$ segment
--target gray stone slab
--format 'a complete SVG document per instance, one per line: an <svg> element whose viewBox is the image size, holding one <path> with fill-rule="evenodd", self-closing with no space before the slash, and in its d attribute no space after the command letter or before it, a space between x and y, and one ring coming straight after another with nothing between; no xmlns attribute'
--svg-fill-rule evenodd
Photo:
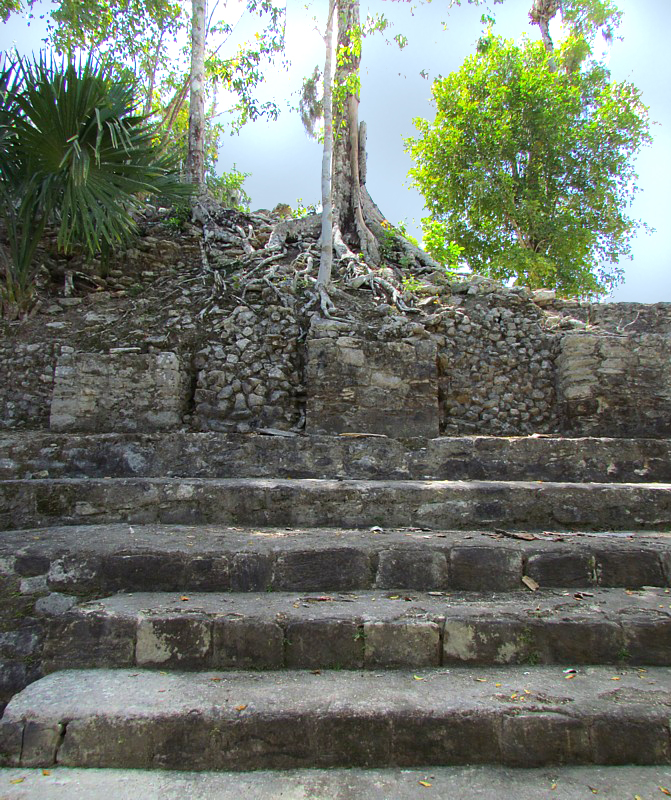
<svg viewBox="0 0 671 800"><path fill-rule="evenodd" d="M467 664L638 664L671 665L671 596L666 590L650 588L636 592L611 589L595 590L588 596L555 590L507 594L362 592L332 595L284 593L242 594L152 593L120 594L85 604L45 619L44 669L49 672L69 667L148 666L164 669L253 668L403 668Z"/></svg>
<svg viewBox="0 0 671 800"><path fill-rule="evenodd" d="M473 436L422 438L401 441L385 436L355 438L336 436L303 435L289 438L249 434L171 431L169 437L150 433L57 434L40 431L0 431L0 479L37 477L46 473L51 477L125 477L178 476L211 478L244 477L293 478L421 479L535 480L552 481L641 482L671 482L671 439L622 439L544 436L509 437Z"/></svg>
<svg viewBox="0 0 671 800"><path fill-rule="evenodd" d="M554 767L539 769L517 769L494 766L467 766L463 767L433 767L426 769L354 769L262 771L248 772L203 772L54 768L45 775L40 769L0 769L0 793L9 800L110 800L186 800L238 800L242 797L252 800L398 800L415 800L419 797L464 798L471 800L531 800L552 796L553 800L582 800L595 796L608 800L663 797L659 787L671 788L671 768L661 766L583 767Z"/></svg>
<svg viewBox="0 0 671 800"><path fill-rule="evenodd" d="M0 724L1 749L6 766L76 766L191 769L228 769L360 766L455 764L474 761L512 765L639 762L670 764L669 713L671 706L671 671L654 667L646 672L589 667L567 676L561 668L541 667L534 669L501 667L484 670L445 669L387 673L383 682L375 673L330 672L208 673L160 673L138 670L58 672L31 685L11 701ZM422 729L425 720L431 732L431 746L425 749L422 737L412 733ZM630 733L646 731L638 742Z"/></svg>
<svg viewBox="0 0 671 800"><path fill-rule="evenodd" d="M0 485L0 526L7 529L43 525L125 522L130 523L267 525L369 527L419 526L435 530L448 528L471 529L483 526L563 530L623 530L634 529L667 530L671 524L671 484L592 484L492 481L373 481L296 479L186 479L140 478L99 480L47 479L7 481Z"/></svg>
<svg viewBox="0 0 671 800"><path fill-rule="evenodd" d="M671 535L639 531L629 533L547 532L532 533L530 541L487 531L431 531L414 529L354 530L327 528L248 528L218 525L188 526L109 524L6 531L0 537L0 557L9 575L25 558L41 565L46 590L72 595L102 596L117 591L250 591L295 590L306 586L305 576L312 573L318 591L339 591L344 584L355 590L369 589L490 590L519 589L525 572L543 587L592 588L606 578L632 589L648 585L670 585ZM333 559L339 569L327 575L325 552L334 557L341 549L344 555ZM605 566L618 563L616 572Z"/></svg>

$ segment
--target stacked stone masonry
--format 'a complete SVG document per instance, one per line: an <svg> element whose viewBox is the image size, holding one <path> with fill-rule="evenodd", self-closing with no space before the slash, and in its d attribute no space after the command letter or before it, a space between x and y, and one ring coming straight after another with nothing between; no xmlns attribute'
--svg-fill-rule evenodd
<svg viewBox="0 0 671 800"><path fill-rule="evenodd" d="M164 286L177 287L159 302L152 295L131 299L139 284L117 286L124 299L114 304L114 292L60 298L46 310L50 321L34 325L28 335L22 323L5 322L0 350L0 428L67 430L71 431L163 429L246 433L266 429L315 433L372 433L410 437L552 434L666 437L671 430L670 340L671 304L589 304L557 300L548 293L505 287L484 279L437 284L419 299L417 314L402 313L362 289L350 292L344 321L321 319L305 312L305 299L298 290L280 295L270 287L240 297L233 290L216 297L204 283L192 249L183 252L165 242ZM142 275L148 284L163 278L152 261ZM138 247L137 258L149 257L148 247Z"/></svg>

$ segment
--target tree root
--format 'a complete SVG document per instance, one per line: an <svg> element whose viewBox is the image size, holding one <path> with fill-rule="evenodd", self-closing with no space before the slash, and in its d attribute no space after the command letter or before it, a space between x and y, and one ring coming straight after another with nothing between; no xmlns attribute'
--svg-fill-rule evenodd
<svg viewBox="0 0 671 800"><path fill-rule="evenodd" d="M321 285L315 285L314 290L308 292L309 301L302 310L305 314L317 305L323 316L329 319L340 321L346 321L334 315L336 307L329 295L328 290L325 286Z"/></svg>
<svg viewBox="0 0 671 800"><path fill-rule="evenodd" d="M349 287L354 288L359 288L365 284L369 285L375 298L379 297L376 290L381 290L387 299L405 313L417 313L418 309L414 308L406 303L400 291L389 281L377 274L363 261L354 254L345 243L338 226L334 224L334 247L340 261L344 263Z"/></svg>
<svg viewBox="0 0 671 800"><path fill-rule="evenodd" d="M266 250L271 250L284 249L286 240L290 233L296 235L310 235L316 239L319 235L321 224L321 214L311 214L304 217L293 219L285 219L276 224L265 247Z"/></svg>

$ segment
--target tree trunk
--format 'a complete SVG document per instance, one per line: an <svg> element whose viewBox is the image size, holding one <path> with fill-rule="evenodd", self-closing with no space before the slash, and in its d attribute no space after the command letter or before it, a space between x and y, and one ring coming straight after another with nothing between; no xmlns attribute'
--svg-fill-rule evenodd
<svg viewBox="0 0 671 800"><path fill-rule="evenodd" d="M154 51L154 56L151 63L148 76L148 84L143 115L150 116L152 109L153 99L156 77L163 39L165 32L165 28L161 28L160 35Z"/></svg>
<svg viewBox="0 0 671 800"><path fill-rule="evenodd" d="M347 241L357 240L365 259L371 264L379 264L379 250L376 239L367 223L373 221L371 217L379 217L374 221L381 222L383 217L370 199L362 184L358 117L359 95L359 69L361 54L361 37L359 17L359 0L338 0L338 62L335 75L336 103L333 162L332 169L332 192L334 211L334 221Z"/></svg>
<svg viewBox="0 0 671 800"><path fill-rule="evenodd" d="M204 75L206 0L192 0L191 61L190 84L188 149L187 162L187 180L201 188L205 182L204 151L205 130Z"/></svg>
<svg viewBox="0 0 671 800"><path fill-rule="evenodd" d="M332 182L333 129L332 96L333 80L332 76L333 36L333 28L336 0L330 0L325 42L326 48L324 75L324 141L321 178L322 212L320 263L317 281L317 288L327 287L331 279L333 255L333 210L331 186Z"/></svg>
<svg viewBox="0 0 671 800"><path fill-rule="evenodd" d="M554 50L554 45L549 32L549 26L550 22L560 8L561 5L560 0L534 0L532 7L529 13L529 17L532 23L538 25L543 43L548 54L552 54Z"/></svg>

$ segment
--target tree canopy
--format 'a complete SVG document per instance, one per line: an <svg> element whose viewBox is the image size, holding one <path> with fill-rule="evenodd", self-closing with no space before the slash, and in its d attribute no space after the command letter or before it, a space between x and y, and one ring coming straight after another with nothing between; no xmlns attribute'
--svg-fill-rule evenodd
<svg viewBox="0 0 671 800"><path fill-rule="evenodd" d="M612 82L606 67L592 60L583 61L589 51L585 38L570 35L558 50L524 39L520 45L490 34L481 40L477 52L457 71L433 84L433 95L437 111L435 121L414 120L420 135L406 144L416 164L410 173L425 199L432 236L462 247L464 260L475 272L535 288L552 287L565 296L601 295L618 283L622 273L617 260L629 254L631 239L640 224L626 213L636 189L633 159L641 146L651 141L648 114L636 88L628 82Z"/></svg>

